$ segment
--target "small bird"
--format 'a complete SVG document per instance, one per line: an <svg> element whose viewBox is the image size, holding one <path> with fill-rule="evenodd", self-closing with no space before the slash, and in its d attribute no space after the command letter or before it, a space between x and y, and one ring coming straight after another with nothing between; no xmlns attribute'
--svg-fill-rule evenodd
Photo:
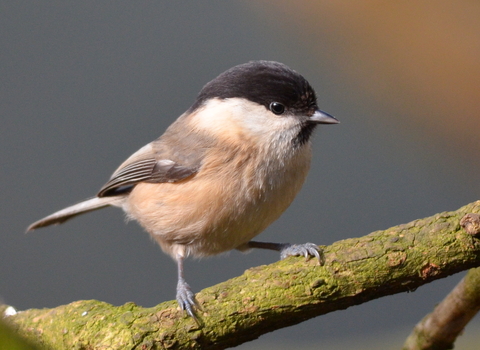
<svg viewBox="0 0 480 350"><path fill-rule="evenodd" d="M60 224L78 215L109 206L122 207L129 219L135 219L177 263L178 277L176 296L179 306L194 318L197 306L194 294L185 280L183 264L186 257L207 257L235 249L242 251L259 248L279 251L282 259L288 256L299 255L321 257L316 244L265 243L252 240L281 215L291 203L303 184L309 169L311 160L311 136L317 124L338 124L338 119L318 109L315 92L305 78L282 63L270 61L252 61L234 67L221 74L203 87L192 106L169 127L161 137L141 148L120 165L96 196L54 213L30 225L27 231L54 224Z"/></svg>

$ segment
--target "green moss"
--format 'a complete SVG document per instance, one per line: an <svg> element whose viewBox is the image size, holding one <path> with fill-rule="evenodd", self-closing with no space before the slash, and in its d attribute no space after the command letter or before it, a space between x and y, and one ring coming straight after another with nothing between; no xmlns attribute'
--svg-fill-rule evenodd
<svg viewBox="0 0 480 350"><path fill-rule="evenodd" d="M339 241L324 249L325 264L321 267L317 260L292 257L267 266L261 266L249 269L241 276L201 291L196 297L202 309L197 312L202 324L198 325L192 318L186 317L173 300L145 310L131 302L118 307L94 300L76 302L52 309L28 310L9 319L23 335L38 339L55 349L95 349L99 348L118 349L172 349L176 348L209 349L220 349L254 339L267 332L301 322L306 319L388 295L413 290L430 281L480 265L480 241L462 231L458 221L467 213L480 213L480 202L474 202L454 212L443 213L380 231L376 231L366 236Z"/></svg>

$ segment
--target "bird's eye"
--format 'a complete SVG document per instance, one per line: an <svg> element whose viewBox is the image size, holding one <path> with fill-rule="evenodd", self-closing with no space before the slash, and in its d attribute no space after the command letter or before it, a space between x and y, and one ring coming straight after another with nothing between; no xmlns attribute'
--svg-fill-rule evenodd
<svg viewBox="0 0 480 350"><path fill-rule="evenodd" d="M274 114L279 115L283 114L285 110L285 106L282 104L278 102L271 102L269 106L270 112L271 110Z"/></svg>

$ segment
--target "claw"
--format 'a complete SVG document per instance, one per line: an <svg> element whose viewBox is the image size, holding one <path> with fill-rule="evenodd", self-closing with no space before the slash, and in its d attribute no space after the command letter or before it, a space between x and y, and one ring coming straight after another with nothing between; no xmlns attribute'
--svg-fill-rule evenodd
<svg viewBox="0 0 480 350"><path fill-rule="evenodd" d="M176 298L179 305L181 309L186 311L189 316L191 316L198 324L198 320L195 314L195 310L198 306L195 296L190 287L183 278L178 280Z"/></svg>
<svg viewBox="0 0 480 350"><path fill-rule="evenodd" d="M185 280L184 277L183 265L184 261L184 254L177 254L176 258L178 270L178 279L176 297L178 304L182 310L186 311L188 315L194 319L198 326L201 326L202 324L195 314L195 310L200 308L195 298L195 295Z"/></svg>
<svg viewBox="0 0 480 350"><path fill-rule="evenodd" d="M281 259L284 259L289 256L304 256L307 260L311 256L316 257L321 264L323 264L323 252L316 244L310 243L306 243L304 244L284 244L280 252Z"/></svg>

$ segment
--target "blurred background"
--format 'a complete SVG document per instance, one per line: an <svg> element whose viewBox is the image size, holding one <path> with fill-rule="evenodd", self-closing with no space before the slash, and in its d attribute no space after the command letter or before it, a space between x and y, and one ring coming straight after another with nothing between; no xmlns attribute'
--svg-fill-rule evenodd
<svg viewBox="0 0 480 350"><path fill-rule="evenodd" d="M3 2L0 6L0 164L1 197L0 202L0 295L3 301L20 309L52 307L82 299L96 299L119 305L129 301L148 307L175 298L176 266L134 221L126 225L121 210L107 209L82 216L62 225L24 234L26 226L41 217L95 194L122 161L143 145L158 137L193 101L204 84L228 68L250 60L263 59L281 61L304 75L316 89L320 108L340 119L341 125L320 127L314 139L314 157L307 183L288 211L258 238L265 241L331 243L459 207L479 198L480 185L478 181L480 148L478 140L480 100L480 3L475 1L441 1L363 2L259 0L255 1L57 2ZM320 317L261 337L238 348L245 349L289 348L356 349L398 349L416 323L438 303L464 275L459 274L406 293L388 297ZM254 251L246 255L237 252L201 261L187 260L186 278L195 292L243 273L246 268L277 261L277 253ZM468 345L480 323L474 320L456 346L460 349L477 349L476 344Z"/></svg>

